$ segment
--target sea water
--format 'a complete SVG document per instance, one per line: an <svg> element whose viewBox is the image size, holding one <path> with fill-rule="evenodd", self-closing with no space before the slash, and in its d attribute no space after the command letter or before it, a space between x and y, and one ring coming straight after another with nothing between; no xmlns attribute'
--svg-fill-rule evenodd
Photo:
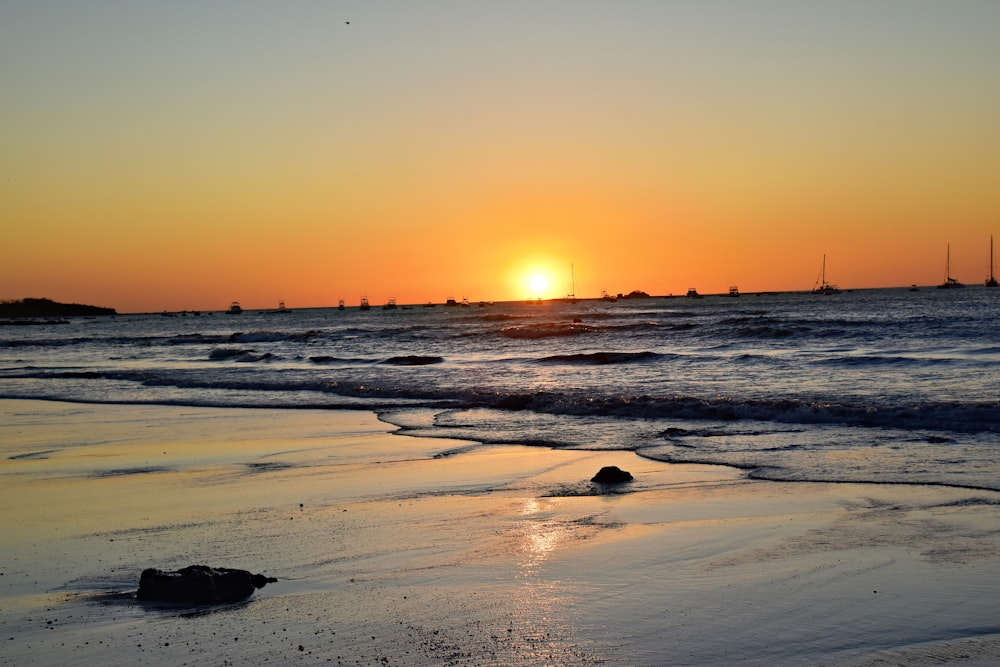
<svg viewBox="0 0 1000 667"><path fill-rule="evenodd" d="M631 451L656 460L730 465L763 479L933 484L1000 490L1000 335L1000 290L970 287L959 290L863 289L826 296L798 293L672 298L501 303L464 306L293 309L289 312L148 314L0 326L0 398L252 408L368 409L408 433L485 443Z"/></svg>

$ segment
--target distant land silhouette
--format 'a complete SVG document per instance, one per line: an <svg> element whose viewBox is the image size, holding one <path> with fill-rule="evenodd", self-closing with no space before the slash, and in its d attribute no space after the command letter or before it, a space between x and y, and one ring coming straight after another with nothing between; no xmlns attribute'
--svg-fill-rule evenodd
<svg viewBox="0 0 1000 667"><path fill-rule="evenodd" d="M15 318L54 317L69 317L112 316L117 314L116 309L88 305L59 303L46 298L25 298L21 300L0 301L0 317Z"/></svg>

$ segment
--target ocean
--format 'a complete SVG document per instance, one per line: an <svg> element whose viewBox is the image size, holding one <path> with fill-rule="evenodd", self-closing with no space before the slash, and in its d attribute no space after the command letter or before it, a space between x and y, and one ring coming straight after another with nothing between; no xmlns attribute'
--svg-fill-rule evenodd
<svg viewBox="0 0 1000 667"><path fill-rule="evenodd" d="M0 328L0 397L98 403L294 409L369 410L407 434L484 443L593 450L626 450L657 461L732 465L754 478L771 480L919 484L1000 490L1000 336L1000 291L977 286L959 290L872 289L823 296L805 293L639 299L532 302L360 309L314 308L277 312L123 315Z"/></svg>

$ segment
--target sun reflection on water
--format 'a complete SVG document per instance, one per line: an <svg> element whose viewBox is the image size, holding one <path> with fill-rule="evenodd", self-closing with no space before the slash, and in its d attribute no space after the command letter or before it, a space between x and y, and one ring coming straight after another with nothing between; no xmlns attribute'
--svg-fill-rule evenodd
<svg viewBox="0 0 1000 667"><path fill-rule="evenodd" d="M520 510L524 521L520 524L519 531L520 543L518 548L522 556L520 563L521 567L526 570L532 570L546 561L560 546L565 541L567 528L558 521L554 519L552 510L544 503L535 498L526 499Z"/></svg>
<svg viewBox="0 0 1000 667"><path fill-rule="evenodd" d="M564 615L567 603L565 585L563 581L550 579L542 566L566 540L566 529L556 517L551 503L530 498L524 500L521 506L516 538L520 571L513 593L514 607L519 610L516 621L512 627L512 633L528 646L539 652L534 658L548 657L543 662L558 658L568 649L563 643L566 637L574 634Z"/></svg>

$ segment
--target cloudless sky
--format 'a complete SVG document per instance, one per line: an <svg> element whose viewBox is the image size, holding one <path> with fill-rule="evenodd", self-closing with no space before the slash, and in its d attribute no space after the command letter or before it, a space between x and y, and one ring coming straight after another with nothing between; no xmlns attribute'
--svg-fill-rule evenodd
<svg viewBox="0 0 1000 667"><path fill-rule="evenodd" d="M1000 3L992 0L786 0L411 2L260 1L0 0L0 298L42 297L116 307L120 312L225 308L234 298L248 308L297 307L386 301L501 300L535 296L528 279L537 272L550 278L546 298L574 292L583 297L641 289L654 294L707 292L811 289L826 254L828 279L846 288L940 283L950 243L952 276L976 284L988 275L990 234L1000 235Z"/></svg>

